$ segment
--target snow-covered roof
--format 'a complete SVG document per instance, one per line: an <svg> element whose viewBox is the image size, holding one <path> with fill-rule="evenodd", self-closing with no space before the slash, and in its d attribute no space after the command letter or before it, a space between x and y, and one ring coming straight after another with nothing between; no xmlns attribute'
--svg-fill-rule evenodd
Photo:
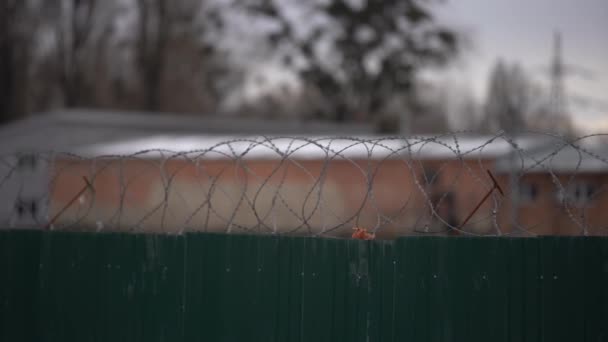
<svg viewBox="0 0 608 342"><path fill-rule="evenodd" d="M183 156L208 158L279 159L286 157L293 159L321 159L332 158L365 159L398 158L433 159L483 159L500 157L510 152L512 148L510 142L499 137L489 136L475 136L463 135L400 137L372 136L329 137L313 136L252 136L208 135L201 134L197 135L159 135L142 138L128 139L91 145L78 150L78 154L86 156L117 155L123 156L136 155L140 158L152 158L167 157L182 152ZM545 140L532 137L515 138L516 144L525 149L532 149L541 145Z"/></svg>
<svg viewBox="0 0 608 342"><path fill-rule="evenodd" d="M171 136L176 137L185 136L208 135L226 136L231 135L254 135L275 134L292 135L296 134L349 135L369 134L373 132L373 126L361 124L336 124L314 121L288 121L225 117L182 115L174 114L166 115L155 113L129 112L120 112L80 109L72 109L40 114L0 127L0 155L21 152L53 151L74 152L90 145L101 145L122 142L147 140L159 136Z"/></svg>
<svg viewBox="0 0 608 342"><path fill-rule="evenodd" d="M512 170L528 173L545 172L550 171L556 173L585 173L608 172L608 146L599 144L593 145L584 144L584 142L571 145L564 142L556 143L537 150L519 153L513 158L503 158L497 162L496 167L499 172L504 172Z"/></svg>
<svg viewBox="0 0 608 342"><path fill-rule="evenodd" d="M140 158L196 157L207 158L280 159L286 157L293 159L379 159L383 158L448 159L497 159L499 171L511 170L513 152L524 164L515 167L529 171L541 170L547 162L553 170L606 170L605 155L597 151L600 158L596 158L592 152L588 153L565 146L563 140L542 134L527 134L509 139L503 135L475 135L467 133L453 133L437 136L392 137L372 135L372 127L365 125L341 125L318 122L295 122L232 118L221 118L95 111L87 110L67 110L33 117L0 128L0 155L9 155L21 152L41 152L46 151L74 153L86 157L136 155ZM545 158L542 164L531 167L540 159ZM557 155L549 156L558 149Z"/></svg>

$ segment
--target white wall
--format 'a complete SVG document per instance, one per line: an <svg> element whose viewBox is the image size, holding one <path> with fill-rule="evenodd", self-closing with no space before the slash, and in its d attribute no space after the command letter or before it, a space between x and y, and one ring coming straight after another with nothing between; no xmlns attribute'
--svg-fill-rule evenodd
<svg viewBox="0 0 608 342"><path fill-rule="evenodd" d="M19 154L7 155L0 157L0 229L15 228L43 228L47 222L48 208L47 198L48 194L49 168L49 162L48 155L21 153Z"/></svg>

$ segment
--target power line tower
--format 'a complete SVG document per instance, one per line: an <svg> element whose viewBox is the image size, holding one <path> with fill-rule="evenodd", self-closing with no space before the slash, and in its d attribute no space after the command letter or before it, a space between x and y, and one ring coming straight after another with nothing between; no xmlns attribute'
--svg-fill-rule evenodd
<svg viewBox="0 0 608 342"><path fill-rule="evenodd" d="M553 115L561 115L565 112L566 108L564 93L563 79L564 71L563 63L561 53L561 34L555 31L554 38L553 55L550 69L551 87L550 101L551 111Z"/></svg>
<svg viewBox="0 0 608 342"><path fill-rule="evenodd" d="M568 112L565 89L564 88L564 79L565 67L562 58L562 41L560 32L554 32L553 53L550 69L550 96L549 111L550 117L545 119L550 120L544 124L552 123L553 128L556 132L564 134L571 133L571 124Z"/></svg>
<svg viewBox="0 0 608 342"><path fill-rule="evenodd" d="M574 110L589 109L604 112L608 111L608 102L603 101L586 95L566 93L564 82L567 77L574 76L582 80L589 81L593 81L597 79L597 72L579 65L569 64L565 63L562 58L562 43L561 34L556 31L554 35L552 57L548 67L542 67L543 72L549 75L548 79L549 83L545 105L545 109L540 111L531 121L532 126L536 129L543 130L549 130L566 135L571 135L575 133L573 130L572 119L569 114L572 107Z"/></svg>

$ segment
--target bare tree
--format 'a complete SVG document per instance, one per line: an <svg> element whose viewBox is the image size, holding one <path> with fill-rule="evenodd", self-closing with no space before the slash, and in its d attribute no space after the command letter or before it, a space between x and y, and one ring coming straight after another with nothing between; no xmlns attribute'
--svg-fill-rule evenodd
<svg viewBox="0 0 608 342"><path fill-rule="evenodd" d="M222 91L221 80L229 71L224 57L216 48L218 37L213 40L207 39L208 32L222 25L218 12L205 1L187 0L168 1L164 0L137 0L138 21L136 42L137 68L140 79L144 109L152 111L169 110L181 112L188 111L213 111Z"/></svg>
<svg viewBox="0 0 608 342"><path fill-rule="evenodd" d="M64 105L70 107L89 104L93 86L87 82L88 65L92 59L96 58L93 52L94 43L93 30L98 26L106 24L98 21L95 15L98 5L96 0L66 0L59 2L61 15L55 23L57 43L58 81L63 91Z"/></svg>
<svg viewBox="0 0 608 342"><path fill-rule="evenodd" d="M32 15L32 6L31 1L23 0L0 0L0 76L0 112L0 124L9 121L25 116L28 112L28 103L27 99L29 86L29 77L32 46L36 25Z"/></svg>
<svg viewBox="0 0 608 342"><path fill-rule="evenodd" d="M485 110L484 129L491 131L502 129L508 132L515 132L520 131L526 128L526 118L530 110L531 100L529 96L530 84L521 67L516 64L509 65L499 60L491 72L485 106Z"/></svg>
<svg viewBox="0 0 608 342"><path fill-rule="evenodd" d="M470 93L465 93L463 97L461 102L457 104L456 110L458 115L458 118L462 123L459 128L463 129L476 131L480 128L479 125L479 117L480 107L479 105Z"/></svg>
<svg viewBox="0 0 608 342"><path fill-rule="evenodd" d="M143 109L154 111L185 112L217 112L225 97L242 79L243 69L233 66L228 51L220 48L223 36L221 12L215 1L185 0L57 0L53 1L31 0L0 0L0 122L16 119L32 111L44 111L56 106Z"/></svg>
<svg viewBox="0 0 608 342"><path fill-rule="evenodd" d="M468 84L459 81L453 82L446 81L442 86L445 87L447 94L445 108L446 112L446 116L450 118L450 129L455 130L471 130L476 131L480 129L480 119L482 107L475 98L471 89Z"/></svg>
<svg viewBox="0 0 608 342"><path fill-rule="evenodd" d="M166 2L165 0L137 0L137 5L139 17L138 25L137 48L137 58L144 101L144 108L148 110L158 110L160 93L159 89L164 66L165 66L165 49L169 35L170 24Z"/></svg>

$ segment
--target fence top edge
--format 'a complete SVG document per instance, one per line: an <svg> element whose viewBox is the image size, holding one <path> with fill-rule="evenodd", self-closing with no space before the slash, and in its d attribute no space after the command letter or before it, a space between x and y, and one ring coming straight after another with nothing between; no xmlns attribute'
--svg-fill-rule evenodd
<svg viewBox="0 0 608 342"><path fill-rule="evenodd" d="M400 236L393 239L361 240L348 238L325 236L302 236L278 234L227 234L219 232L193 232L173 233L151 232L129 232L107 231L98 232L86 231L53 231L37 229L0 229L0 234L5 235L30 235L35 234L55 236L98 236L102 237L109 236L140 236L178 238L203 237L225 237L231 239L244 239L277 240L310 241L344 241L352 243L371 244L393 244L397 242L422 240L439 241L507 241L532 240L604 240L608 241L608 236L593 236L559 235L517 236L441 236L437 235L429 236Z"/></svg>

